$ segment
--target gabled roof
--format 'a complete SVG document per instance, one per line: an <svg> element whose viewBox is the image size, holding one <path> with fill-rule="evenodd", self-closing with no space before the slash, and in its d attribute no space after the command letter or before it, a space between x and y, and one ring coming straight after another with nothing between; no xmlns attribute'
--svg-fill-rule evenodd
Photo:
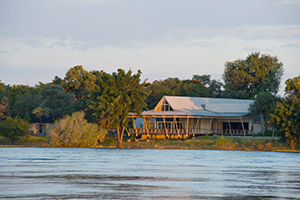
<svg viewBox="0 0 300 200"><path fill-rule="evenodd" d="M164 96L153 110L146 111L141 114L144 115L193 115L208 116L212 117L213 116L236 117L244 116L249 114L248 109L250 104L253 103L253 100L232 99L218 98L210 98L194 97L172 96Z"/></svg>
<svg viewBox="0 0 300 200"><path fill-rule="evenodd" d="M239 112L248 113L248 109L250 104L253 103L253 100L232 99L218 98L211 98L193 97L171 96L164 96L157 106L156 105L155 110L164 99L165 99L172 108L174 110L190 110L192 111L207 110L215 112L225 112L234 113Z"/></svg>

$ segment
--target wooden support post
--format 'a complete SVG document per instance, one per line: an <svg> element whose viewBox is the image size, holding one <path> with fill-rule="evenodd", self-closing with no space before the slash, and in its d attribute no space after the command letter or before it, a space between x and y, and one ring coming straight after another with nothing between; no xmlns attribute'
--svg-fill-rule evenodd
<svg viewBox="0 0 300 200"><path fill-rule="evenodd" d="M146 123L147 121L145 117L144 118L144 123L143 121L144 125L143 126L145 127L145 131L147 134L148 136L149 132L148 129L148 125Z"/></svg>
<svg viewBox="0 0 300 200"><path fill-rule="evenodd" d="M219 135L221 130L220 129L221 126L220 125L220 118L219 116L218 129L218 133Z"/></svg>
<svg viewBox="0 0 300 200"><path fill-rule="evenodd" d="M168 136L168 133L166 128L165 117L163 117L164 127L166 138L167 140Z"/></svg>
<svg viewBox="0 0 300 200"><path fill-rule="evenodd" d="M195 126L195 130L194 128L195 132L196 132L198 125L200 117L200 115L197 120L197 122Z"/></svg>
<svg viewBox="0 0 300 200"><path fill-rule="evenodd" d="M187 117L187 121L186 132L186 136L188 136L188 132L189 124L189 114Z"/></svg>
<svg viewBox="0 0 300 200"><path fill-rule="evenodd" d="M209 133L212 129L212 122L213 118L212 116L209 126Z"/></svg>
<svg viewBox="0 0 300 200"><path fill-rule="evenodd" d="M229 129L232 137L232 133L230 123L229 119L228 117L228 121Z"/></svg>
<svg viewBox="0 0 300 200"><path fill-rule="evenodd" d="M244 135L245 137L246 135L243 123L242 118L241 116L240 120L241 118L241 123Z"/></svg>
<svg viewBox="0 0 300 200"><path fill-rule="evenodd" d="M174 120L176 132L178 135L178 140L179 138L179 133L177 121L175 116L174 115Z"/></svg>

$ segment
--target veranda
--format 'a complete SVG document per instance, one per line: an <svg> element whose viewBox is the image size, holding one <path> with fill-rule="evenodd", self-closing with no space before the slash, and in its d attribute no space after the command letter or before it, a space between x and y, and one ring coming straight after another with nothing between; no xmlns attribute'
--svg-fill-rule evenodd
<svg viewBox="0 0 300 200"><path fill-rule="evenodd" d="M204 116L200 116L186 115L187 116L166 115L156 116L158 115L149 116L145 115L143 118L143 127L136 127L134 119L138 116L129 116L132 122L133 128L128 129L128 134L131 135L132 134L143 139L161 139L166 138L171 139L178 139L198 136L201 135L241 135L245 136L248 135L252 135L252 130L250 129L251 121L248 120L248 118L238 117Z"/></svg>

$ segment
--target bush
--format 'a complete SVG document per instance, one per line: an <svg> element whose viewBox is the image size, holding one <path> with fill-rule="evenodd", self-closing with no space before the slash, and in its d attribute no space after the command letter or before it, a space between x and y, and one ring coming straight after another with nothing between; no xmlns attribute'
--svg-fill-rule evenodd
<svg viewBox="0 0 300 200"><path fill-rule="evenodd" d="M220 149L225 149L229 147L230 144L231 146L232 141L233 140L229 138L225 138L223 135L218 139L216 140L215 145L217 147L222 148Z"/></svg>
<svg viewBox="0 0 300 200"><path fill-rule="evenodd" d="M273 134L273 130L267 130L264 132L264 136L270 136L270 138ZM277 132L275 129L274 136L277 137L278 130Z"/></svg>
<svg viewBox="0 0 300 200"><path fill-rule="evenodd" d="M103 141L107 132L108 131L104 129L100 130L97 124L92 123L88 123L86 119L85 120L85 115L83 111L78 112L74 112L71 116L67 116L57 122L53 124L49 131L48 138L49 142L49 146L66 147L88 147L95 146L98 140Z"/></svg>
<svg viewBox="0 0 300 200"><path fill-rule="evenodd" d="M117 138L115 137L107 137L104 139L104 143L112 143L117 142Z"/></svg>

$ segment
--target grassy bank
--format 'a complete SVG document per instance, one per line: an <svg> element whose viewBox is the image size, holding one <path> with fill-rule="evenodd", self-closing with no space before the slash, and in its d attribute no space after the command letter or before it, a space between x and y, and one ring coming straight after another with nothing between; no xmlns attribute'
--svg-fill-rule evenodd
<svg viewBox="0 0 300 200"><path fill-rule="evenodd" d="M196 137L195 139L179 140L154 140L146 141L142 140L138 141L127 141L127 139L124 139L123 144L123 148L134 149L198 149L221 150L236 150L259 151L290 151L290 147L288 143L280 141L271 137L242 137L234 136L230 137L216 136L203 136L201 137ZM16 141L13 146L20 147L48 147L46 136L27 136L20 140ZM100 144L95 147L97 148L116 148L117 144L117 139L113 137L106 137L105 142ZM0 136L0 146L11 146L10 141L5 138ZM300 147L299 142L295 148L295 152L300 152Z"/></svg>
<svg viewBox="0 0 300 200"><path fill-rule="evenodd" d="M30 135L26 136L25 137L18 140L17 139L13 146L34 147L46 147L48 146L48 142L46 136L38 135L36 136ZM3 146L12 146L10 140L7 138L0 136L0 145Z"/></svg>
<svg viewBox="0 0 300 200"><path fill-rule="evenodd" d="M149 149L199 149L222 150L236 150L259 151L290 151L290 147L288 143L280 141L271 137L239 137L235 136L231 137L215 136L204 136L200 137L196 137L195 139L181 140L162 140L140 141L123 141L123 148ZM117 140L112 138L106 138L106 141L98 146L100 148L115 148L117 144ZM298 143L295 148L295 152L300 152L300 147Z"/></svg>

